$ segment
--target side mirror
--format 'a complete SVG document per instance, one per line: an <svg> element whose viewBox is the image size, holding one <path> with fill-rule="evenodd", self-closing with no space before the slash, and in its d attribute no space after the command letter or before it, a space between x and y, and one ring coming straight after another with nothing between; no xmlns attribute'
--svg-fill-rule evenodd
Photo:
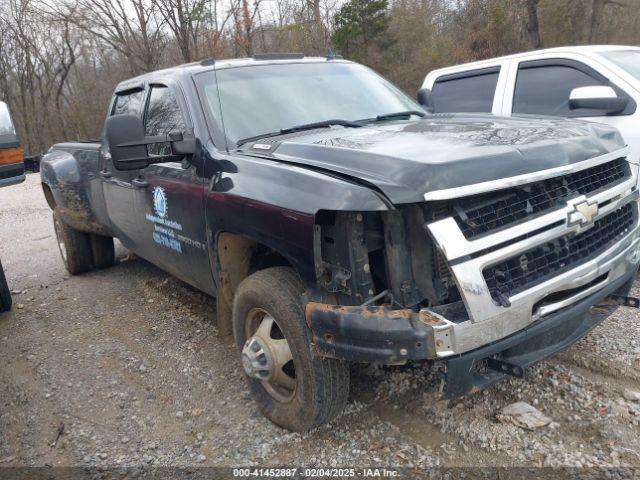
<svg viewBox="0 0 640 480"><path fill-rule="evenodd" d="M184 138L183 132L172 132L165 135L145 136L145 130L142 120L136 115L121 114L108 117L105 124L105 138L109 148L114 165L118 170L135 170L144 168L150 164L171 161L176 161L176 156L192 155L196 150L196 138ZM158 143L170 143L173 155L165 156L149 156L146 146Z"/></svg>
<svg viewBox="0 0 640 480"><path fill-rule="evenodd" d="M426 88L420 88L417 93L417 101L425 110L432 113L434 108L433 103L432 93L430 89Z"/></svg>
<svg viewBox="0 0 640 480"><path fill-rule="evenodd" d="M146 145L141 143L145 137L144 125L141 119L134 115L123 114L108 117L105 124L105 138L115 167L120 170L135 170L143 168L148 165L148 157Z"/></svg>
<svg viewBox="0 0 640 480"><path fill-rule="evenodd" d="M599 110L605 113L615 113L624 110L628 102L628 98L623 98L619 97L613 88L609 86L587 86L573 89L570 94L569 103L570 110L581 109L588 109Z"/></svg>

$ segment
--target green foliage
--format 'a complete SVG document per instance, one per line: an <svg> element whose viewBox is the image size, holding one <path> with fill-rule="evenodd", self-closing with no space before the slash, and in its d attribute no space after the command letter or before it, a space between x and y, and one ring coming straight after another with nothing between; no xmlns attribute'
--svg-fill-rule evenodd
<svg viewBox="0 0 640 480"><path fill-rule="evenodd" d="M370 50L374 48L381 48L388 45L389 39L386 35L390 22L387 0L352 0L342 6L334 17L335 29L331 39L334 46L342 53L357 61L367 58Z"/></svg>
<svg viewBox="0 0 640 480"><path fill-rule="evenodd" d="M212 13L208 7L207 8L206 0L198 0L193 6L190 13L190 18L194 21L204 21L212 18Z"/></svg>

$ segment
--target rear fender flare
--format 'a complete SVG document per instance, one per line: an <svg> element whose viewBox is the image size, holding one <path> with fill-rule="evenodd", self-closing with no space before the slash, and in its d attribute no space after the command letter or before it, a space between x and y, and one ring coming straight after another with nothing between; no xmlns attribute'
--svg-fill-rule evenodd
<svg viewBox="0 0 640 480"><path fill-rule="evenodd" d="M44 194L50 208L55 209L66 224L77 230L89 233L112 236L108 229L98 222L94 214L90 199L89 184L90 179L86 172L82 172L79 161L74 154L63 150L52 150L43 157L40 174Z"/></svg>

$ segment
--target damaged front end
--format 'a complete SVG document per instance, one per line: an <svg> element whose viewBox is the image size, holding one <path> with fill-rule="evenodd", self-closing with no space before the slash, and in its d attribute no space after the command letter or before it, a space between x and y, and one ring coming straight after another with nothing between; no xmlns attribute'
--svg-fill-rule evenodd
<svg viewBox="0 0 640 480"><path fill-rule="evenodd" d="M638 220L637 166L626 162L624 150L579 163L571 172L544 177L505 179L499 187L474 185L467 191L458 189L427 194L425 203L399 206L387 212L321 212L317 215L314 240L316 273L320 293L311 297L306 308L306 318L313 335L314 348L319 355L360 362L399 364L414 360L440 359L447 362L447 379L444 394L449 397L460 395L509 375L522 376L525 368L575 342L607 317L614 307L591 308L613 295L626 295L640 261L640 235Z"/></svg>

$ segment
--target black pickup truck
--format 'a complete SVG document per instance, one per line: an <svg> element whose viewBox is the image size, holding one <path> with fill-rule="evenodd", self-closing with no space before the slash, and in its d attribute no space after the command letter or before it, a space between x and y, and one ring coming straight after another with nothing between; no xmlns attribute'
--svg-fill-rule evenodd
<svg viewBox="0 0 640 480"><path fill-rule="evenodd" d="M573 343L607 317L603 310L590 308L617 293L623 300L639 264L637 166L627 159L628 151L616 130L608 126L553 118L502 118L474 114L428 115L418 104L368 68L342 59L271 55L245 59L199 62L147 74L118 84L109 108L102 142L54 144L40 165L42 182L67 270L74 274L114 264L113 236L134 253L216 298L218 334L234 337L251 392L265 416L287 429L306 430L329 421L343 409L349 392L349 361L394 365L424 360L446 362L443 396L450 398L483 387L509 374L521 376L527 366Z"/></svg>
<svg viewBox="0 0 640 480"><path fill-rule="evenodd" d="M25 181L25 171L23 154L7 104L4 102L0 102L0 187L12 185ZM0 263L0 312L9 311L12 305L12 299L1 262Z"/></svg>

